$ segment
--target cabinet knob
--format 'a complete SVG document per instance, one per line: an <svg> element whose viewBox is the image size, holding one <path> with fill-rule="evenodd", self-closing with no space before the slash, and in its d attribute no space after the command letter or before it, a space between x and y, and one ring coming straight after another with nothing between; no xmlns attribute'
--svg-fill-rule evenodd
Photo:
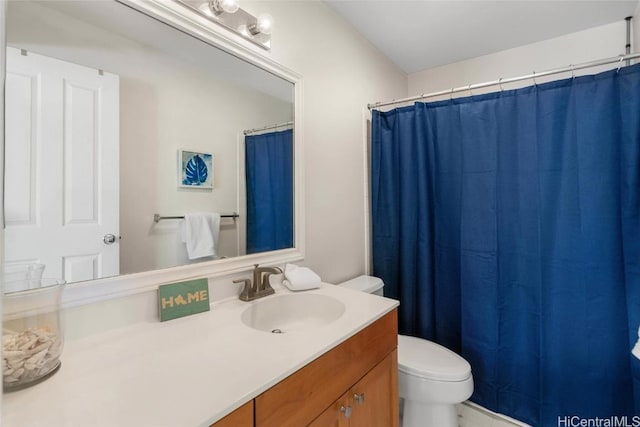
<svg viewBox="0 0 640 427"><path fill-rule="evenodd" d="M345 418L349 419L352 413L352 407L350 406L341 406L339 410L340 410L340 412L344 414Z"/></svg>
<svg viewBox="0 0 640 427"><path fill-rule="evenodd" d="M355 393L353 396L353 399L357 401L359 405L363 405L365 401L365 394L363 393L357 394L359 393Z"/></svg>

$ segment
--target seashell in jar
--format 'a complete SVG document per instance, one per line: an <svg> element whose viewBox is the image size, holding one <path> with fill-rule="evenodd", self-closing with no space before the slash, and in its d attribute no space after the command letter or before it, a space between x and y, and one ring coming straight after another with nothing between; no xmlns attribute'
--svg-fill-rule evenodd
<svg viewBox="0 0 640 427"><path fill-rule="evenodd" d="M2 360L3 380L5 384L11 385L31 382L45 375L57 366L61 350L61 342L57 342L59 337L48 328L34 328L19 332L4 329L2 342L3 348Z"/></svg>

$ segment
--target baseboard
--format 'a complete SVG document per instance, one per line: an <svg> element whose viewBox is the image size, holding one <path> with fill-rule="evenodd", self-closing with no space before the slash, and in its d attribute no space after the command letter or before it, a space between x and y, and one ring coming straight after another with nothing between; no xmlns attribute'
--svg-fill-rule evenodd
<svg viewBox="0 0 640 427"><path fill-rule="evenodd" d="M457 406L460 427L531 427L531 426L502 414L498 414L470 401L465 401Z"/></svg>

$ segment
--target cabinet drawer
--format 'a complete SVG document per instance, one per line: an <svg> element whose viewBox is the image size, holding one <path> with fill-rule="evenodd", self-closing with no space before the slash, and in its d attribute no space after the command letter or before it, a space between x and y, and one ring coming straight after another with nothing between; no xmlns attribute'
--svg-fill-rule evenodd
<svg viewBox="0 0 640 427"><path fill-rule="evenodd" d="M257 427L285 426L298 427L307 425L327 408L340 396L397 347L397 311L394 310L360 332L285 379L255 399L255 419Z"/></svg>

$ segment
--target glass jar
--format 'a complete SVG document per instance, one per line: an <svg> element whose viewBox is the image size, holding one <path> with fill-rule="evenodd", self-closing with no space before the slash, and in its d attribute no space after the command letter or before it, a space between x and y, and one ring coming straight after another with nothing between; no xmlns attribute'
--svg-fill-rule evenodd
<svg viewBox="0 0 640 427"><path fill-rule="evenodd" d="M4 265L4 293L19 291L27 289L33 289L41 287L41 282L45 265L38 263L31 263L29 264L24 264Z"/></svg>
<svg viewBox="0 0 640 427"><path fill-rule="evenodd" d="M41 278L37 289L28 289L34 286L33 281L23 281L22 284L14 282L5 282L5 289L25 289L18 291L5 293L3 301L2 369L3 373L3 391L12 391L35 384L47 378L57 371L60 366L60 357L63 347L63 327L61 313L61 297L65 282L61 280Z"/></svg>

